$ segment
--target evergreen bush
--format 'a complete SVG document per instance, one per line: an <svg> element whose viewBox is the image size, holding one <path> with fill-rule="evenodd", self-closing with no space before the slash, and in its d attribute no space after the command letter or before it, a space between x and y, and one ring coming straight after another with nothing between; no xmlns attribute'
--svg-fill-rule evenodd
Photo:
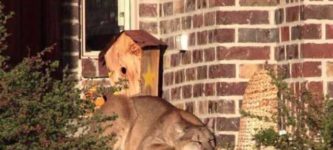
<svg viewBox="0 0 333 150"><path fill-rule="evenodd" d="M100 134L103 130L98 128L93 128L90 124L114 119L114 117L106 117L95 115L87 116L94 113L94 103L88 100L84 100L80 98L81 91L76 87L77 83L73 75L68 74L64 70L62 78L54 77L54 73L59 67L59 63L43 60L44 55L52 49L48 48L36 56L26 58L20 63L10 69L6 68L6 56L0 55L0 145L0 149L110 149L109 144L112 139L112 135L101 137ZM6 30L5 25L11 14L4 14L3 10L3 6L0 1L0 46L1 52L7 48L5 41L8 34Z"/></svg>

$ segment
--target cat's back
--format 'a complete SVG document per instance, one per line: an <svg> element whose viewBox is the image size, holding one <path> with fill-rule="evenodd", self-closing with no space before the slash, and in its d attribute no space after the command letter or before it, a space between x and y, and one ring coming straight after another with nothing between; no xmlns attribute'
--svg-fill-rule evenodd
<svg viewBox="0 0 333 150"><path fill-rule="evenodd" d="M171 111L175 109L172 105L165 100L161 98L152 96L138 96L132 98L133 100L134 106L136 110L137 113L143 115L159 116L162 115L168 111Z"/></svg>

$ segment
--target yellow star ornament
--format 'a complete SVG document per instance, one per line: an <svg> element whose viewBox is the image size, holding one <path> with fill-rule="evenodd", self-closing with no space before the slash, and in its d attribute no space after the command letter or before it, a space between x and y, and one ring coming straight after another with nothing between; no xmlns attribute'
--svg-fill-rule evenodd
<svg viewBox="0 0 333 150"><path fill-rule="evenodd" d="M148 87L152 88L155 80L155 76L151 69L151 67L149 64L148 67L146 74L145 72L143 76L144 80L144 87Z"/></svg>

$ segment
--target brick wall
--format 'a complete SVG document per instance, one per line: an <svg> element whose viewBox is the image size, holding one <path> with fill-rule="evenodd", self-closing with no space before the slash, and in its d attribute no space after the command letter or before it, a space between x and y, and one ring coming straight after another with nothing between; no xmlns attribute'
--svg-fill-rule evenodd
<svg viewBox="0 0 333 150"><path fill-rule="evenodd" d="M61 3L62 15L61 29L62 41L62 61L61 61L63 66L68 66L71 71L76 73L79 71L75 68L78 68L79 64L79 54L81 46L80 45L81 38L80 31L80 5L79 0L63 0L62 5Z"/></svg>
<svg viewBox="0 0 333 150"><path fill-rule="evenodd" d="M279 42L275 52L275 58L278 62L280 68L284 68L286 75L290 78L286 80L289 81L296 92L305 86L311 90L316 94L320 95L323 94L325 95L333 92L332 89L329 88L332 82L332 76L329 72L333 69L330 65L333 60L333 41L329 38L333 33L330 33L330 26L333 20L332 12L333 5L332 1L326 1L323 0L319 1L314 1L288 2L282 5L277 9L276 16L280 16L280 19L276 19L277 26L281 33L280 42Z"/></svg>
<svg viewBox="0 0 333 150"><path fill-rule="evenodd" d="M220 142L236 143L239 126L240 108L243 94L249 78L266 64L277 68L281 74L287 75L287 80L296 91L305 86L318 93L333 95L333 61L333 24L333 1L324 0L320 1L274 0L160 0L159 8L159 36L170 46L164 57L164 76L163 97L170 101L176 106L194 113L201 118L209 122L210 127L218 136ZM183 32L190 35L189 50L182 54L177 43L177 39Z"/></svg>

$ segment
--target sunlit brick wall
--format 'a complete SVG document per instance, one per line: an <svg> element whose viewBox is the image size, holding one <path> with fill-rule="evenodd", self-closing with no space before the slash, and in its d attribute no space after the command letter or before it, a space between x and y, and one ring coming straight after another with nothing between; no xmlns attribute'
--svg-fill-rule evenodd
<svg viewBox="0 0 333 150"><path fill-rule="evenodd" d="M281 38L276 50L275 57L279 65L289 78L287 81L290 82L296 93L305 86L312 91L318 96L329 94L331 97L333 92L332 85L332 66L331 66L333 59L333 41L331 36L333 35L331 31L333 20L333 2L323 0L319 1L306 1L283 3L277 11L278 16L286 16L276 20L281 34Z"/></svg>
<svg viewBox="0 0 333 150"><path fill-rule="evenodd" d="M178 107L194 113L204 120L208 121L211 128L218 136L219 141L235 144L238 135L241 100L249 78L266 64L278 68L279 72L287 76L287 80L297 92L303 85L316 92L333 95L332 69L333 47L332 41L333 5L332 1L260 0L160 0L159 11L159 35L169 46L164 58L164 76L163 97L170 101ZM190 35L189 51L180 54L177 39L183 32Z"/></svg>

